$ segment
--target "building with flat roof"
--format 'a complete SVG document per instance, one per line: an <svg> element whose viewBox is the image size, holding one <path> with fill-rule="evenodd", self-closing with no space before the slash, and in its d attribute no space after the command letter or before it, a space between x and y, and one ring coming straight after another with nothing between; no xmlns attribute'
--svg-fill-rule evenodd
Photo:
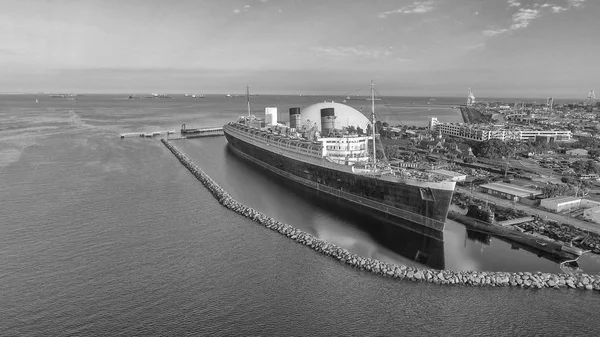
<svg viewBox="0 0 600 337"><path fill-rule="evenodd" d="M565 153L570 156L588 156L588 151L584 149L579 148L577 149L567 150Z"/></svg>
<svg viewBox="0 0 600 337"><path fill-rule="evenodd" d="M440 169L436 169L438 170L430 170L428 171L445 177L453 181L459 182L461 181L465 181L467 176L468 175L452 171Z"/></svg>
<svg viewBox="0 0 600 337"><path fill-rule="evenodd" d="M561 212L567 210L575 209L580 207L581 203L581 199L571 196L556 196L558 197L549 198L541 200L540 205L542 207L555 212Z"/></svg>
<svg viewBox="0 0 600 337"><path fill-rule="evenodd" d="M583 217L585 219L596 223L600 223L600 206L596 206L596 207L589 208L584 210Z"/></svg>
<svg viewBox="0 0 600 337"><path fill-rule="evenodd" d="M532 199L539 195L543 195L541 191L503 183L491 183L487 184L479 185L483 192L503 198L519 202L522 199Z"/></svg>
<svg viewBox="0 0 600 337"><path fill-rule="evenodd" d="M551 137L558 141L567 141L572 139L572 133L568 130L542 130L528 129L517 127L508 128L502 125L473 124L457 123L439 123L436 118L431 118L429 125L431 130L439 132L444 135L479 141L484 141L492 139L509 140L534 140L538 137Z"/></svg>

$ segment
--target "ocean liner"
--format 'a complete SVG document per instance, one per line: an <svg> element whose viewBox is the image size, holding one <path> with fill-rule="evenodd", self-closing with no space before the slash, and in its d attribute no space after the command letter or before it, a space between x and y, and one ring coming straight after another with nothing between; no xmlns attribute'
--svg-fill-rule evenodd
<svg viewBox="0 0 600 337"><path fill-rule="evenodd" d="M443 239L444 225L455 186L455 182L431 172L409 167L392 167L386 161L376 159L376 133L372 131L370 136L343 133L335 128L335 108L321 108L321 131L317 130L316 125L302 124L300 108L290 108L290 125L277 124L277 109L266 108L266 117L264 122L252 115L248 94L248 116L241 116L237 121L228 123L223 128L230 149L239 156L257 164L270 171L288 179L311 188L322 194L332 197L346 205L379 219L392 222L406 228L434 238ZM371 82L371 130L375 130L375 109L374 86ZM368 151L372 144L372 151Z"/></svg>

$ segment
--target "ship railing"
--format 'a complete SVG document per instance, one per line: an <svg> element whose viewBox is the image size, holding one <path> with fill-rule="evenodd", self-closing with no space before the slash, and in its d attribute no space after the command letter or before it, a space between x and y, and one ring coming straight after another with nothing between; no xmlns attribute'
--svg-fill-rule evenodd
<svg viewBox="0 0 600 337"><path fill-rule="evenodd" d="M271 151L290 158L302 160L309 160L314 163L331 169L340 170L340 165L330 161L323 157L322 156L321 152L294 146L286 146L281 143L273 142L267 142L261 138L255 137L241 130L235 130L239 136L244 138L253 144L260 147L269 146L270 150ZM402 176L394 175L382 175L382 177L389 177L391 181L395 181L404 179L423 182L429 182L433 181L414 175L406 175ZM403 168L407 171L422 172L417 169L409 168ZM347 170L341 170L347 172L351 172L351 166L347 166Z"/></svg>
<svg viewBox="0 0 600 337"><path fill-rule="evenodd" d="M259 146L269 146L271 151L287 156L294 157L292 154L298 155L304 159L308 158L312 159L321 158L321 152L317 150L295 146L286 146L279 142L275 141L266 141L265 139L257 137L252 137L251 135L244 132L237 132L237 134L253 144Z"/></svg>

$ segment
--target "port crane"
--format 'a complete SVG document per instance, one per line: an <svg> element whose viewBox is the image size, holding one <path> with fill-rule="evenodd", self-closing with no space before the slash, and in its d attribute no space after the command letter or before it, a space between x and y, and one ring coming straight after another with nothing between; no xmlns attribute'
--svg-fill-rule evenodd
<svg viewBox="0 0 600 337"><path fill-rule="evenodd" d="M546 106L549 112L553 109L553 97L549 97L546 102Z"/></svg>
<svg viewBox="0 0 600 337"><path fill-rule="evenodd" d="M585 102L585 105L588 111L590 112L592 111L594 106L595 106L595 101L596 99L594 90L591 90L588 95Z"/></svg>
<svg viewBox="0 0 600 337"><path fill-rule="evenodd" d="M469 107L475 104L475 96L474 96L471 88L469 86L468 91L467 104L467 107Z"/></svg>

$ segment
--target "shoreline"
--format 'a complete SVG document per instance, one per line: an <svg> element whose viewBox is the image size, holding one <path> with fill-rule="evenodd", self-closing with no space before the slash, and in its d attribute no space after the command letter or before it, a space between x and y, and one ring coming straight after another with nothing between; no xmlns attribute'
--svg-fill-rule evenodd
<svg viewBox="0 0 600 337"><path fill-rule="evenodd" d="M379 275L419 282L454 285L475 286L506 287L511 286L532 289L551 288L558 289L565 288L600 291L600 275L573 275L544 273L518 272L520 273L441 270L422 268L417 268L383 262L375 259L362 257L336 245L327 242L279 221L240 203L233 198L174 145L170 141L163 138L161 141L190 172L208 189L221 205L233 211L312 249L327 256L334 258L355 268Z"/></svg>

